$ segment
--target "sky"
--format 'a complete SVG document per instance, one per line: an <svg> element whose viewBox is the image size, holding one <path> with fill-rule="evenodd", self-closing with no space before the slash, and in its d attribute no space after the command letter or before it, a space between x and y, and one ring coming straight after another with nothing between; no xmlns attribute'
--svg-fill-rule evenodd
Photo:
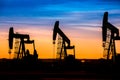
<svg viewBox="0 0 120 80"><path fill-rule="evenodd" d="M13 58L14 54L14 48L13 46L11 57L8 53L9 48L8 43L8 35L9 29L10 27L14 27L14 32L17 32L23 34L29 34L31 40L35 40L35 44L37 52L38 52L39 58L56 58L57 47L57 43L54 48L52 43L53 41L52 39L53 29L55 21L59 20L60 22L60 28L67 36L71 41L71 45L75 45L76 57L76 58L80 59L84 58L91 59L96 59L101 58L103 57L102 36L102 32L101 34L102 28L102 20L104 12L108 11L109 15L109 19L108 21L115 26L120 29L120 1L118 0L0 0L0 58L9 58L9 57ZM27 47L30 48L32 54L32 44ZM116 50L120 53L119 48L118 46ZM116 45L119 46L118 44L120 43L119 40Z"/></svg>

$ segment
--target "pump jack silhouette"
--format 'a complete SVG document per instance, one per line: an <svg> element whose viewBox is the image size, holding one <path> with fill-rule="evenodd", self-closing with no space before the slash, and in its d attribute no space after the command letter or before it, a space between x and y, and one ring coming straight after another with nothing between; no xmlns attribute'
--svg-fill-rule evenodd
<svg viewBox="0 0 120 80"><path fill-rule="evenodd" d="M115 40L120 40L119 31L119 29L114 26L110 23L108 21L108 12L105 12L103 18L102 31L102 37L103 45L105 53L103 54L106 56L104 56L108 61L110 59L110 55L112 55L112 58L114 62L119 59L117 57L120 55L116 53Z"/></svg>
<svg viewBox="0 0 120 80"><path fill-rule="evenodd" d="M57 36L57 33L62 37L62 47L61 46L60 59L62 59L62 54L64 55L64 59L66 59L68 57L72 58L72 57L75 58L75 46L72 46L70 45L70 41L69 38L62 32L62 30L59 28L59 21L57 21L55 22L54 29L53 29L53 44L55 44L56 36ZM74 54L73 55L68 55L67 52L68 49L73 49L74 50ZM62 50L63 50L63 51ZM62 53L63 52L63 53Z"/></svg>
<svg viewBox="0 0 120 80"><path fill-rule="evenodd" d="M17 38L20 39L20 44L19 49L17 55L17 59L23 59L26 55L25 48L25 44L33 44L34 52L35 53L37 54L35 47L34 40L30 40L30 38L28 34L15 34L14 31L13 27L10 27L9 32L9 49L12 49L13 47L13 38ZM20 51L21 51L21 52L20 53ZM36 57L37 59L37 56Z"/></svg>

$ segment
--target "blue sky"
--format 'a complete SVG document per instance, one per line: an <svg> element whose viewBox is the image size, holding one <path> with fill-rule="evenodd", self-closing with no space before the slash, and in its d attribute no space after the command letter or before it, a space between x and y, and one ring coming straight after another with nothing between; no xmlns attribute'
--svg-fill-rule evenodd
<svg viewBox="0 0 120 80"><path fill-rule="evenodd" d="M49 28L53 29L52 28L53 26L55 21L58 20L59 20L61 25L65 27L73 28L73 27L78 29L79 27L82 28L86 27L97 28L101 28L102 20L103 15L105 11L108 11L109 13L109 22L110 22L116 26L120 26L120 4L119 6L120 2L119 0L0 0L0 28L3 29L10 28L7 26L16 26L14 27L21 28L22 26L36 27L36 28L41 26ZM18 26L20 26L21 24L21 27L17 27ZM3 26L5 27L2 27Z"/></svg>
<svg viewBox="0 0 120 80"><path fill-rule="evenodd" d="M0 0L0 13L1 21L6 22L4 21L7 20L15 21L14 20L15 18L19 18L19 16L21 20L22 18L20 17L23 17L23 20L35 19L35 21L39 19L44 20L46 21L47 25L49 20L60 20L64 22L66 24L76 24L93 22L90 20L96 21L100 21L104 12L107 11L111 14L111 17L118 18L120 18L120 1L118 0ZM18 24L19 22L20 20L18 20ZM40 20L39 23L40 25ZM8 18L6 19L4 18ZM42 21L41 23L43 23ZM36 22L35 23L36 25Z"/></svg>
<svg viewBox="0 0 120 80"><path fill-rule="evenodd" d="M54 24L55 21L58 20L60 21L60 26L65 33L71 38L88 39L97 39L102 40L101 37L101 32L102 20L104 12L107 11L109 12L109 22L110 22L117 27L120 28L120 1L118 0L0 0L0 39L5 40L8 35L8 30L10 26L13 26L16 30L21 32L26 33L26 32L34 36L36 36L32 34L36 34L37 36L37 33L31 32L31 28L33 30L40 30L37 32L41 31L41 34L40 32L39 36L44 36L49 35L51 40L52 38L52 34L50 35L50 33L42 33L42 31L46 31L45 30L52 32L52 31ZM102 42L98 42L101 43L102 45Z"/></svg>

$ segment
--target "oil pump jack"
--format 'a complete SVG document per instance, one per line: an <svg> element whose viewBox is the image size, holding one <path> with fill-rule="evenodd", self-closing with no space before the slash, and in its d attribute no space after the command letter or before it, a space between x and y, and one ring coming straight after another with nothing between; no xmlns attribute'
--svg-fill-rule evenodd
<svg viewBox="0 0 120 80"><path fill-rule="evenodd" d="M16 33L15 35L13 27L10 27L9 32L9 49L11 50L13 47L13 38L20 39L20 44L19 49L17 55L17 59L23 59L26 55L25 48L25 44L33 44L33 48L34 48L35 55L37 55L37 53L35 49L35 47L34 40L30 40L30 38L28 34L18 34ZM37 57L36 56L36 58L37 58Z"/></svg>
<svg viewBox="0 0 120 80"><path fill-rule="evenodd" d="M119 54L116 53L115 39L116 40L120 40L119 33L119 29L114 26L110 23L108 21L108 12L105 12L103 18L102 31L102 38L104 50L104 56L108 61L110 58L110 56L113 61L114 62L116 62L120 57L119 58Z"/></svg>
<svg viewBox="0 0 120 80"><path fill-rule="evenodd" d="M71 46L70 44L70 40L69 39L62 31L59 27L59 21L56 21L54 26L53 33L53 44L55 44L57 34L57 32L62 39L62 43L61 50L59 56L60 54L60 59L62 59L62 54L63 56L64 54L63 59L65 59L71 56L72 57L75 59L75 46ZM68 55L67 52L68 49L73 49L74 53L74 55Z"/></svg>

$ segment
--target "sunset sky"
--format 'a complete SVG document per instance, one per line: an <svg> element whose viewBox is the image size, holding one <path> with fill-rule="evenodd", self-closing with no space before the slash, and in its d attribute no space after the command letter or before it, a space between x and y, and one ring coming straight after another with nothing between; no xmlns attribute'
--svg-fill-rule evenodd
<svg viewBox="0 0 120 80"><path fill-rule="evenodd" d="M8 44L8 34L10 26L14 27L14 31L17 32L24 34L29 34L31 40L35 40L35 43L36 49L39 55L39 58L55 58L56 56L56 51L57 45L55 45L55 54L54 51L53 46L52 41L53 43L52 37L53 29L55 21L58 20L60 21L60 26L59 26L64 33L68 36L71 41L71 45L75 45L76 54L76 58L83 59L81 58L94 59L102 58L103 57L102 36L102 32L101 34L102 28L102 20L104 12L107 11L109 12L109 22L115 26L120 29L120 1L118 0L0 0L0 58L9 58L8 49L9 49ZM12 51L11 57L13 57L14 53L14 48ZM117 50L120 54L120 49L117 47ZM29 48L33 47L29 44ZM117 46L120 42L118 42Z"/></svg>

